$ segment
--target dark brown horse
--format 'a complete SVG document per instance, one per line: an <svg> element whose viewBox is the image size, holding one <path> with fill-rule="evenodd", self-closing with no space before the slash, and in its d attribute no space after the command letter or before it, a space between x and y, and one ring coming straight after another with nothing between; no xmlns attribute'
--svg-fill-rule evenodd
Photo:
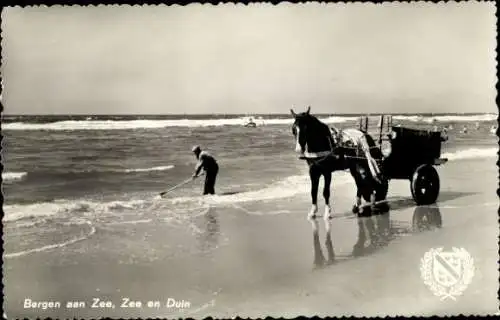
<svg viewBox="0 0 500 320"><path fill-rule="evenodd" d="M307 163L309 167L309 174L311 182L311 189L312 207L307 218L314 218L318 210L317 205L317 193L320 179L322 175L324 179L323 195L325 202L325 213L323 217L326 221L331 218L330 195L330 185L333 172L341 170L349 170L355 181L357 188L357 195L354 210L361 205L361 198L372 203L385 199L387 192L387 183L376 164L369 162L382 158L381 152L369 135L358 130L351 129L351 136L343 134L341 130L332 130L325 124L310 114L310 106L307 111L298 114L291 110L295 120L292 127L296 142L296 150ZM365 138L363 146L358 142Z"/></svg>

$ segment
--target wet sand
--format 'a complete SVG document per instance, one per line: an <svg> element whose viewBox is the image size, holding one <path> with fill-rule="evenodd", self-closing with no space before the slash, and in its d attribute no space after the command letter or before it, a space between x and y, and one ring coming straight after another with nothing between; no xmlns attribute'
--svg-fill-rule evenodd
<svg viewBox="0 0 500 320"><path fill-rule="evenodd" d="M185 226L173 226L162 222L158 217L148 222L96 225L96 232L90 238L65 247L4 260L4 307L9 318L26 317L88 318L93 317L230 317L238 315L244 317L280 316L407 315L494 314L498 309L497 293L498 289L498 200L495 191L498 184L496 172L489 159L448 164L440 170L442 188L438 204L428 207L414 207L407 181L392 181L389 194L394 199L389 214L358 220L348 212L355 191L337 192L333 186L335 217L332 222L331 239L336 263L319 263L328 258L323 221L319 220L319 237L315 238L310 224L305 218L309 205L308 194L290 199L212 208L203 214L193 216ZM465 248L475 260L475 275L465 292L455 300L440 301L423 282L420 275L420 260L430 248ZM59 301L63 305L58 309L24 308L23 303L26 298L36 301ZM143 302L141 308L121 308L124 297ZM113 303L115 308L90 308L95 298ZM370 220L373 227L368 227L367 241L360 241L359 225L366 226ZM66 309L66 301L85 301L86 308ZM147 307L148 300L161 302L161 307ZM179 307L166 307L169 298L175 299Z"/></svg>

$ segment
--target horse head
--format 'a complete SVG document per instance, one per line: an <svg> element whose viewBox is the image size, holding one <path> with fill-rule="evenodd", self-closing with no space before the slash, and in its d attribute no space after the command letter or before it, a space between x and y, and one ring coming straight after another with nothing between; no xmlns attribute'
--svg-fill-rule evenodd
<svg viewBox="0 0 500 320"><path fill-rule="evenodd" d="M310 105L306 111L298 114L292 109L290 109L291 113L295 120L292 126L292 132L295 138L296 142L296 146L295 151L299 153L303 153L306 151L307 137L307 130L313 119L316 119L310 113Z"/></svg>

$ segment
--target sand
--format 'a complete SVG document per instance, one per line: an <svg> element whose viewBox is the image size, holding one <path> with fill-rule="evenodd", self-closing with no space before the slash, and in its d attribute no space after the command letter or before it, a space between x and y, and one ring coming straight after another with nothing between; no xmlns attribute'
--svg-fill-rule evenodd
<svg viewBox="0 0 500 320"><path fill-rule="evenodd" d="M336 263L318 266L320 250L324 258L328 259L323 222L319 222L319 239L314 239L311 224L305 219L309 204L308 193L294 198L210 208L205 214L193 217L185 227L197 229L186 232L181 224L173 227L156 217L152 221L97 226L95 234L85 240L60 248L4 260L4 308L9 318L28 317L80 318L101 317L214 317L313 316L458 315L479 315L492 314L498 311L498 199L495 193L498 183L493 159L448 163L441 171L442 187L438 204L428 207L414 207L406 181L391 181L389 194L393 201L389 214L358 221L348 210L355 191L338 192L333 188L335 218L332 222L332 245L336 258ZM458 299L441 301L424 283L420 274L420 260L429 249L440 247L450 251L452 247L465 248L474 259L475 273L471 283ZM378 226L380 232L373 232L375 245L352 254L359 237L359 225L366 225L369 219ZM36 301L59 301L63 305L57 309L24 308L23 304L26 298ZM90 308L94 298L114 303L115 308ZM143 302L140 308L121 307L124 298ZM86 308L66 308L66 301L85 301ZM161 308L146 306L148 300L161 302ZM169 298L177 300L179 307L166 307ZM415 224L425 216L432 218L430 223Z"/></svg>

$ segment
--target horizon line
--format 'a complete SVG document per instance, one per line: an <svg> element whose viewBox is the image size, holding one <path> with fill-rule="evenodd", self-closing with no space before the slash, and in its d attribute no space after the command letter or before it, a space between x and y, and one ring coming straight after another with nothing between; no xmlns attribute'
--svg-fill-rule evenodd
<svg viewBox="0 0 500 320"><path fill-rule="evenodd" d="M65 114L61 113L46 114L30 113L8 113L2 112L2 116L198 116L202 115L237 116L249 116L247 117L258 115L258 116L267 115L289 115L289 112L285 113L218 113L220 112L212 113L143 113L145 114L137 113L69 113ZM437 112L436 113L430 112L417 112L411 113L411 112L373 113L359 112L361 113L337 113L317 112L312 112L313 115L345 116L361 116L366 115L370 116L381 115L475 115L500 114L497 112Z"/></svg>

